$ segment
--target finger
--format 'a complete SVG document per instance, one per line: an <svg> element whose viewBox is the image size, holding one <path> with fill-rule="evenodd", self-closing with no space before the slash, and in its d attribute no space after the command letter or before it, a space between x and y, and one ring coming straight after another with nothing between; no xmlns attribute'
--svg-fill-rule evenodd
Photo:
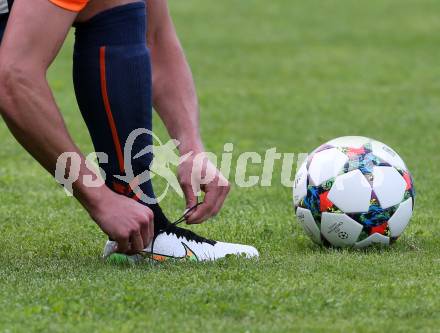
<svg viewBox="0 0 440 333"><path fill-rule="evenodd" d="M151 209L147 208L145 214L145 219L142 224L141 229L141 234L144 246L144 249L147 248L151 241L154 235L154 215Z"/></svg>
<svg viewBox="0 0 440 333"><path fill-rule="evenodd" d="M120 238L122 239L117 240L117 245L116 252L118 253L122 253L124 254L128 252L129 248L129 242L128 238L123 238L125 239Z"/></svg>
<svg viewBox="0 0 440 333"><path fill-rule="evenodd" d="M194 192L192 186L188 184L183 184L185 185L181 185L182 190L184 194L186 202L186 208L188 209L196 205L197 205L197 197ZM191 212L187 215L189 216L194 212Z"/></svg>
<svg viewBox="0 0 440 333"><path fill-rule="evenodd" d="M145 243L145 247L147 247L152 242L154 235L154 218L151 218L150 222L148 224L149 237L148 238L147 243Z"/></svg>
<svg viewBox="0 0 440 333"><path fill-rule="evenodd" d="M146 217L146 218L145 222L144 220L141 226L141 235L144 246L144 248L149 244L150 236L150 229L149 224L150 226L149 217Z"/></svg>
<svg viewBox="0 0 440 333"><path fill-rule="evenodd" d="M131 244L130 254L134 254L142 252L144 248L143 243L143 241L140 232L136 232L135 234L134 232L130 238Z"/></svg>
<svg viewBox="0 0 440 333"><path fill-rule="evenodd" d="M199 206L197 208L187 219L187 224L200 224L213 215L217 202L217 200L223 200L221 194L221 189L216 186L212 188L208 186L204 199L203 203Z"/></svg>
<svg viewBox="0 0 440 333"><path fill-rule="evenodd" d="M217 215L223 206L226 199L229 193L229 187L225 186L222 186L222 192L220 196L215 205L214 210L213 216Z"/></svg>

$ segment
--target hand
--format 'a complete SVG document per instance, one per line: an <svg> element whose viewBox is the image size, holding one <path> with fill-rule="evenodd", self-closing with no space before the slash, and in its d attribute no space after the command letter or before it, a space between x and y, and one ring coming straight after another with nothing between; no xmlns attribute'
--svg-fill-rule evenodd
<svg viewBox="0 0 440 333"><path fill-rule="evenodd" d="M118 246L115 252L129 254L135 254L144 250L151 242L154 236L154 217L153 213L149 208L138 203L134 200L108 190L104 196L100 198L98 206L90 212L91 216L102 230L105 233L113 240L117 242Z"/></svg>
<svg viewBox="0 0 440 333"><path fill-rule="evenodd" d="M182 161L179 166L178 173L178 180L185 196L187 209L197 205L197 195L200 190L205 193L204 201L187 216L187 224L199 224L216 215L220 210L230 190L230 184L221 173L209 160L205 153L193 154Z"/></svg>

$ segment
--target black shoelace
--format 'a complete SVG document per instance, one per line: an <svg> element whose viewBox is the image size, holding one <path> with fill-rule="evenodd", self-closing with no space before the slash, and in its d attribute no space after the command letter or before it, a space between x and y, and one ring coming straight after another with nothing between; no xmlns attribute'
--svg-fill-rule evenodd
<svg viewBox="0 0 440 333"><path fill-rule="evenodd" d="M205 238L196 234L190 230L178 227L178 225L185 221L190 213L198 207L202 203L197 203L197 204L186 210L184 214L178 219L174 222L169 222L165 228L158 230L153 239L151 247L151 253L154 254L154 245L156 240L158 236L164 233L168 234L175 234L179 238L184 238L189 241L193 241L199 243L205 242L212 245L215 245L215 241Z"/></svg>

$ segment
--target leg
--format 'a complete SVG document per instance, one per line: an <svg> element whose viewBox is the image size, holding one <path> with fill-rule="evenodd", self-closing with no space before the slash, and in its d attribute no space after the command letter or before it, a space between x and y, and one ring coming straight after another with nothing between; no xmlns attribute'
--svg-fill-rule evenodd
<svg viewBox="0 0 440 333"><path fill-rule="evenodd" d="M107 163L99 165L106 173L106 182L109 187L122 194L135 198L130 187L125 183L114 177L114 175L125 176L124 145L131 132L138 128L152 129L151 73L150 56L146 44L146 11L144 2L137 2L107 10L82 23L77 24L74 57L73 79L79 108L90 132L96 152L105 152L109 158ZM151 153L141 159L132 160L132 166L135 176L148 169L153 157ZM136 139L132 153L132 157L142 149L152 144L152 136L144 134ZM158 204L148 204L155 214L155 224L159 225L164 217ZM139 187L149 198L155 199L152 185L149 181Z"/></svg>
<svg viewBox="0 0 440 333"><path fill-rule="evenodd" d="M96 151L106 153L109 157L109 163L100 165L106 172L108 186L125 195L132 196L130 188L111 175L124 175L125 169L123 154L123 146L131 132L138 128L152 129L151 77L150 58L146 45L145 6L143 2L116 7L101 13L84 23L77 25L74 59L74 82L78 103L91 135ZM121 260L140 261L145 256L154 260L161 261L170 259L203 261L219 259L231 254L243 254L247 257L258 257L258 252L254 247L212 241L176 225L184 221L183 217L173 224L167 221L158 204L149 205L154 213L155 236L152 243L139 255L130 257L113 254L114 242L109 240L104 249L104 258L112 258L117 261ZM149 168L152 158L151 154L138 161L131 161L135 176ZM147 146L152 145L152 136L145 135L138 137L132 152L132 156ZM150 181L141 186L142 191L150 197L155 195Z"/></svg>

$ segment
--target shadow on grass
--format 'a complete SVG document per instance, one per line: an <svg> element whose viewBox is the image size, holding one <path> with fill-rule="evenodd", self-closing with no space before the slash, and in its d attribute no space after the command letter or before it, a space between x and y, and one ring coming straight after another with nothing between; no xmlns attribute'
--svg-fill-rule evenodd
<svg viewBox="0 0 440 333"><path fill-rule="evenodd" d="M396 253L410 253L423 251L425 247L423 240L418 237L412 236L405 236L388 246L385 246L377 243L365 248L358 249L352 248L339 248L328 245L319 245L312 242L308 237L299 234L295 234L291 241L290 252L294 252L297 254L325 254L344 253L369 255L373 254Z"/></svg>
<svg viewBox="0 0 440 333"><path fill-rule="evenodd" d="M167 260L161 261L154 260L147 256L139 255L131 258L127 256L118 254L114 254L104 262L103 260L101 265L121 269L150 270L150 269L157 270L171 270L178 271L182 270L186 272L189 268L191 271L204 270L208 270L212 269L216 270L221 269L226 269L239 266L242 267L248 265L253 265L257 264L259 260L254 258L249 259L239 255L228 255L224 258L218 259L214 261L198 261L189 259L173 258L168 258Z"/></svg>

